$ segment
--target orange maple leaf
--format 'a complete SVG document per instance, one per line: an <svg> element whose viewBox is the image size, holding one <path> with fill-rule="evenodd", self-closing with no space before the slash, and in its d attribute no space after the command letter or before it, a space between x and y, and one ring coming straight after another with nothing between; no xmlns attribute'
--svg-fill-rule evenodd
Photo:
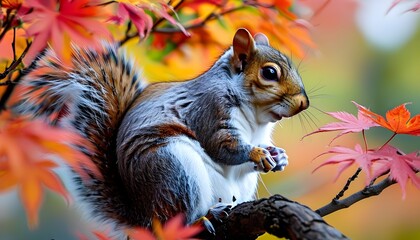
<svg viewBox="0 0 420 240"><path fill-rule="evenodd" d="M1 7L7 9L19 9L22 4L23 0L1 0Z"/></svg>
<svg viewBox="0 0 420 240"><path fill-rule="evenodd" d="M416 136L420 136L420 113L412 118L410 118L411 115L405 106L409 103L404 103L390 110L386 114L386 118L380 115L373 112L362 106L358 106L359 110L368 117L381 126L390 130L396 134L407 134Z"/></svg>
<svg viewBox="0 0 420 240"><path fill-rule="evenodd" d="M84 140L79 136L73 133L59 129L54 128L40 121L29 121L23 117L12 118L9 112L3 112L0 116L0 192L8 190L13 187L18 187L19 192L25 209L28 216L28 222L30 227L35 227L38 222L38 212L43 199L43 192L45 187L60 194L70 203L70 198L60 179L53 171L54 168L58 167L58 163L54 162L55 156L61 157L66 163L74 167L76 171L86 168L92 169L95 174L98 172L95 166L85 155L74 150L68 144L73 144L86 145Z"/></svg>

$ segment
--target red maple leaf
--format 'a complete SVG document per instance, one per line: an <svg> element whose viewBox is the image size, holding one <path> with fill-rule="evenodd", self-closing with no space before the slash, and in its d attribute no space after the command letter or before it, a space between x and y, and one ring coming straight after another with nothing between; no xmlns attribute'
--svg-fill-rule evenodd
<svg viewBox="0 0 420 240"><path fill-rule="evenodd" d="M353 133L360 132L364 130L368 130L371 127L380 126L372 120L372 119L361 113L360 109L357 117L352 114L345 112L327 112L327 114L334 118L342 122L337 122L329 123L321 127L317 130L304 136L305 137L317 133L323 132L338 131L342 131L338 135L331 140L331 142L337 138L345 134L349 133ZM352 102L359 108L365 108L355 102Z"/></svg>
<svg viewBox="0 0 420 240"><path fill-rule="evenodd" d="M322 155L329 154L335 154L329 158L315 169L313 170L315 171L324 166L332 164L340 164L338 172L335 178L336 180L340 176L342 172L355 163L362 169L367 176L367 185L372 178L371 175L371 169L372 161L382 159L387 157L379 154L374 151L370 150L366 151L362 149L362 147L358 144L356 144L354 149L344 147L336 146L338 147L333 147L329 150L317 156L316 158Z"/></svg>
<svg viewBox="0 0 420 240"><path fill-rule="evenodd" d="M389 177L394 180L401 186L403 198L405 198L406 194L405 189L408 179L410 179L416 187L420 189L420 177L415 174L420 170L420 157L419 152L414 152L409 154L405 154L398 149L390 145L385 145L376 152L377 155L387 156L387 158L378 159L373 162L375 166L372 169L372 180L384 174L389 171Z"/></svg>
<svg viewBox="0 0 420 240"><path fill-rule="evenodd" d="M110 18L110 20L114 21L119 24L128 19L130 19L132 22L136 27L140 38L143 38L148 35L153 25L153 21L151 17L147 14L145 13L143 9L129 3L121 2L118 5L117 15Z"/></svg>
<svg viewBox="0 0 420 240"><path fill-rule="evenodd" d="M381 126L390 130L396 134L407 134L416 136L420 136L420 114L417 115L410 119L410 113L405 106L409 103L404 103L390 110L386 114L386 119L380 115L370 111L364 107L359 105L358 107L360 112L361 112L368 117Z"/></svg>
<svg viewBox="0 0 420 240"><path fill-rule="evenodd" d="M186 36L190 36L182 25L171 16L168 12L173 10L168 4L161 0L157 1L128 0L118 0L118 8L117 15L111 17L110 20L114 21L119 24L126 20L130 19L136 27L140 38L143 38L149 34L153 26L153 21L152 17L146 14L144 10L150 11L158 16L163 18L173 25L178 27Z"/></svg>
<svg viewBox="0 0 420 240"><path fill-rule="evenodd" d="M71 41L81 46L96 46L98 37L107 37L111 36L104 24L98 20L105 17L105 12L101 6L94 6L90 0L26 0L24 3L25 7L32 8L32 11L21 18L30 25L27 31L27 36L34 37L31 48L30 48L25 59L25 63L30 63L36 55L50 43L52 47L61 59L70 64L71 53L70 46Z"/></svg>

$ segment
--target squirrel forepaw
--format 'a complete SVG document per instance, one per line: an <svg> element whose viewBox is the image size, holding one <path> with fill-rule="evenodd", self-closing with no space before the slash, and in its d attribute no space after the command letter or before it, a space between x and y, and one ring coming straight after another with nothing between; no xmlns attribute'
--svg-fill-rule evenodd
<svg viewBox="0 0 420 240"><path fill-rule="evenodd" d="M258 145L261 147L269 151L269 152L271 156L275 162L276 163L275 167L270 170L274 172L277 171L283 171L284 169L288 164L288 157L284 149L278 147L266 145L261 144L263 145Z"/></svg>
<svg viewBox="0 0 420 240"><path fill-rule="evenodd" d="M276 167L276 162L273 158L268 150L261 147L255 147L251 150L250 157L251 161L255 163L255 170L266 172L268 172L274 168Z"/></svg>

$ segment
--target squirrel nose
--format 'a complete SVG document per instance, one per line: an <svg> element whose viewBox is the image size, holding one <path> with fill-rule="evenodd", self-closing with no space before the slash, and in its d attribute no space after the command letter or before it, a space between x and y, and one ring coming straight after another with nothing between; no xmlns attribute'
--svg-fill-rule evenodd
<svg viewBox="0 0 420 240"><path fill-rule="evenodd" d="M297 106L299 106L294 114L296 114L308 108L309 106L309 101L308 96L307 96L305 91L303 89L302 92L294 96L295 100Z"/></svg>

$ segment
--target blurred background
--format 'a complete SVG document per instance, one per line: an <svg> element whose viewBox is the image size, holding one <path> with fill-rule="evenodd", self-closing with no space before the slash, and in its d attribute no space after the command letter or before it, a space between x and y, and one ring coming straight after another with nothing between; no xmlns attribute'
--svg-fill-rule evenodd
<svg viewBox="0 0 420 240"><path fill-rule="evenodd" d="M326 166L313 173L312 172L326 157L314 158L328 149L328 145L336 133L321 133L302 139L304 135L333 120L320 111L345 111L356 114L356 108L350 101L354 101L384 116L386 111L402 103L411 102L408 108L413 115L420 114L420 13L405 11L413 5L413 1L407 1L400 4L387 13L392 0L370 0L358 1L352 0L330 1L324 6L325 0L301 0L302 14L306 14L312 25L310 29L315 47L308 47L302 60L292 55L291 57L298 66L308 92L312 106L304 116L284 120L276 126L273 138L275 145L286 149L289 159L289 165L284 172L279 172L263 175L259 193L259 197L265 197L278 193L308 206L313 209L318 209L331 201L344 185L348 178L356 171L355 167L346 170L336 182L333 181L336 174L336 166ZM367 199L325 217L326 221L352 239L420 239L420 191L408 182L406 199L402 199L401 188L396 184L386 189L378 196ZM74 229L86 230L86 223L82 222L75 211L68 209L63 199L49 192L43 203L40 215L40 227L35 230L28 230L25 215L15 191L0 195L0 239L75 239ZM207 26L222 44L210 44L205 50L186 45L181 51L174 52L170 58L160 61L153 57L147 45L134 41L128 45L129 52L134 54L138 63L144 70L145 77L151 81L188 79L201 73L207 69L229 44L236 28L240 26L241 21L233 22L227 27L222 27L216 22L211 22ZM391 143L406 153L420 150L420 137L398 135ZM368 146L372 148L380 146L393 134L380 128L367 131ZM358 135L344 135L332 144L352 147L363 139ZM346 193L347 195L362 189L365 180L362 173ZM274 39L270 39L272 45L281 48L281 44ZM305 12L305 6L309 9L319 9L319 12ZM260 31L248 25L253 33ZM272 239L269 235L263 239Z"/></svg>

